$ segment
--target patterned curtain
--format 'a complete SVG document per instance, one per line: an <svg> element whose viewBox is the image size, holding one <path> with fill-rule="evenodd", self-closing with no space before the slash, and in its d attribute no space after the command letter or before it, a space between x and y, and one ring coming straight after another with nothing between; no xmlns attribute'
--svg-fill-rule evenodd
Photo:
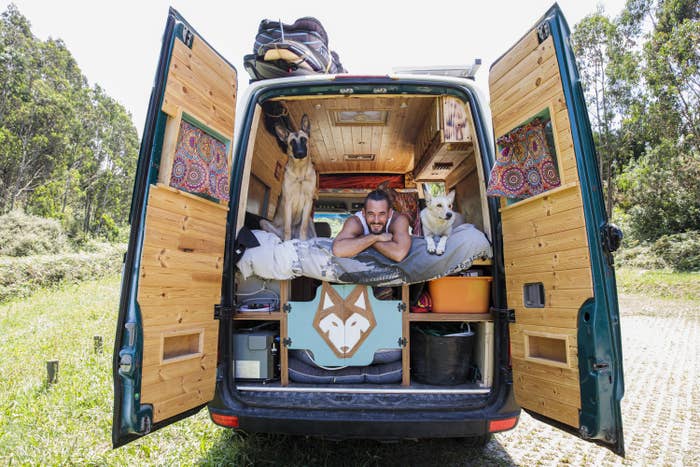
<svg viewBox="0 0 700 467"><path fill-rule="evenodd" d="M182 119L176 148L170 183L172 187L189 192L204 195L222 201L229 201L229 175L226 144L213 137L202 130Z"/></svg>
<svg viewBox="0 0 700 467"><path fill-rule="evenodd" d="M498 151L495 165L491 171L486 195L524 199L562 185L548 144L545 129L548 120L537 117L530 122L511 131L497 140Z"/></svg>

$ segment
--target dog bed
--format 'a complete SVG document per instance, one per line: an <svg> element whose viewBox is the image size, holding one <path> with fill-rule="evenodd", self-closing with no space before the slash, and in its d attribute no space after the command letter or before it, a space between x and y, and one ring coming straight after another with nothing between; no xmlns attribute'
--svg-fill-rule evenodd
<svg viewBox="0 0 700 467"><path fill-rule="evenodd" d="M470 224L463 224L454 228L446 244L445 254L439 256L427 253L425 237L413 237L409 253L403 261L397 263L385 257L374 249L370 248L352 258L342 258L332 255L332 239L324 238L316 238L305 241L295 239L282 242L276 235L260 230L252 231L260 246L246 249L237 265L244 278L255 275L264 279L285 280L303 276L329 282L359 284L375 286L394 286L422 282L452 274L469 268L474 260L480 258L490 258L492 254L490 243L483 233Z"/></svg>
<svg viewBox="0 0 700 467"><path fill-rule="evenodd" d="M356 366L340 367L336 369L321 368L317 366L309 365L300 359L296 358L290 356L288 361L289 369L289 377L291 381L302 383L327 384L360 384L364 383L377 384L399 383L402 378L402 365L400 360L393 362L381 364L365 366Z"/></svg>
<svg viewBox="0 0 700 467"><path fill-rule="evenodd" d="M402 357L402 349L399 348L395 349L380 349L375 352L371 365L380 365L400 361ZM294 358L309 366L314 366L322 368L315 362L313 353L309 350L305 349L289 349L289 357Z"/></svg>

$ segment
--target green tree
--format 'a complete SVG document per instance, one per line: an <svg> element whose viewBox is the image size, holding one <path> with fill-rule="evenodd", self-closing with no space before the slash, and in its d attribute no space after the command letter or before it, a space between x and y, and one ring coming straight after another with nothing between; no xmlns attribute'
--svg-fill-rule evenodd
<svg viewBox="0 0 700 467"><path fill-rule="evenodd" d="M129 114L98 86L90 87L64 43L59 40L40 41L32 35L30 25L13 4L0 17L0 213L20 207L39 215L57 218L69 223L75 223L84 232L98 233L113 229L111 223L122 224L126 222L138 146L137 135Z"/></svg>
<svg viewBox="0 0 700 467"><path fill-rule="evenodd" d="M698 178L700 106L700 75L698 71L700 48L699 9L697 0L629 0L620 16L612 21L599 10L575 26L573 40L589 105L594 136L601 161L601 177L605 182L609 211L614 199L629 215L633 233L639 240L652 241L663 235L700 229L700 221L697 214L700 197L700 185L694 181ZM617 185L619 193L612 193Z"/></svg>

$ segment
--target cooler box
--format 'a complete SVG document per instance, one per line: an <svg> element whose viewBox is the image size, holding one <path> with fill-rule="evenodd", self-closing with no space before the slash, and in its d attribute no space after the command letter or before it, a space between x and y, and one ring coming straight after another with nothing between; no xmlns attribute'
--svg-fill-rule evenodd
<svg viewBox="0 0 700 467"><path fill-rule="evenodd" d="M472 277L449 276L433 280L428 282L428 288L432 301L432 311L436 313L485 313L489 311L490 288L492 277L484 276Z"/></svg>
<svg viewBox="0 0 700 467"><path fill-rule="evenodd" d="M278 334L278 330L262 329L240 329L235 331L233 336L234 368L236 379L253 380L261 381L275 378L277 349L275 345L275 338Z"/></svg>

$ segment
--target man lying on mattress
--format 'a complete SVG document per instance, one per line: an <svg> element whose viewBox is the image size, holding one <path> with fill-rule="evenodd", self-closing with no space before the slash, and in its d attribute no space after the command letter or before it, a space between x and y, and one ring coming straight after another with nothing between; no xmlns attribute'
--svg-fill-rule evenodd
<svg viewBox="0 0 700 467"><path fill-rule="evenodd" d="M301 276L311 277L322 281L377 286L394 286L422 282L458 272L470 267L474 259L492 257L491 245L485 235L471 224L463 224L454 228L446 243L444 255L428 254L425 237L408 235L408 221L405 216L390 210L385 193L369 194L362 211L348 218L335 240L320 237L302 241L298 239L283 241L274 234L259 230L252 231L259 246L247 248L236 265L244 278L254 275L265 279L286 280Z"/></svg>
<svg viewBox="0 0 700 467"><path fill-rule="evenodd" d="M369 248L373 248L386 257L396 262L400 262L407 256L411 246L411 238L409 234L409 222L405 215L395 212L391 207L387 193L381 190L374 190L366 196L363 209L347 218L341 230L334 240L332 246L332 253L337 257L346 258L353 257Z"/></svg>

